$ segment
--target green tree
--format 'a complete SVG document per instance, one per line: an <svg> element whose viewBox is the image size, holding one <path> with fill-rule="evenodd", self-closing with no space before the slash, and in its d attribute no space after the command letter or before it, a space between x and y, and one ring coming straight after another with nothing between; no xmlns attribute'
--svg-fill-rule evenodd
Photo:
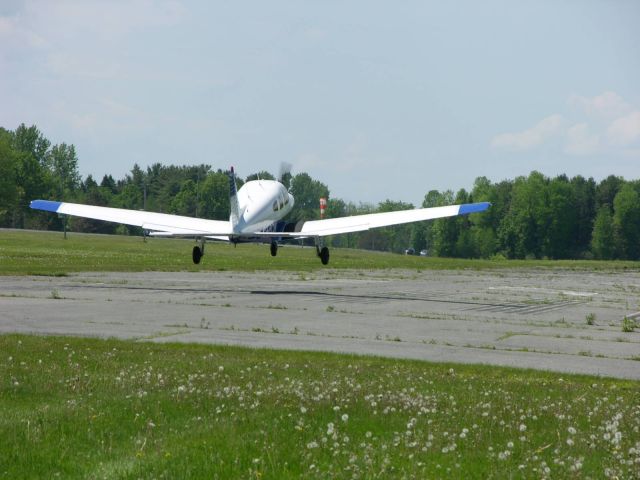
<svg viewBox="0 0 640 480"><path fill-rule="evenodd" d="M230 215L229 192L229 181L227 173L220 170L216 172L209 172L200 187L199 200L199 211L201 216L205 218L219 220L228 220Z"/></svg>
<svg viewBox="0 0 640 480"><path fill-rule="evenodd" d="M614 213L613 222L616 235L616 242L621 258L632 260L640 260L640 197L634 188L630 183L625 183L616 195L614 199Z"/></svg>
<svg viewBox="0 0 640 480"><path fill-rule="evenodd" d="M445 218L435 220L431 222L427 222L427 247L433 256L440 256L451 257L455 255L455 246L458 235L458 229L456 224L449 222L450 219ZM423 203L423 207L427 208L447 205L455 203L455 199L452 191L449 190L442 193L435 191L431 191L427 194Z"/></svg>
<svg viewBox="0 0 640 480"><path fill-rule="evenodd" d="M23 122L14 132L14 148L16 151L30 154L42 167L46 166L49 149L51 144L49 140L45 138L35 125L27 128Z"/></svg>
<svg viewBox="0 0 640 480"><path fill-rule="evenodd" d="M514 181L509 209L500 224L497 234L500 249L510 258L524 258L528 256L539 258L542 254L546 228L549 216L547 211L548 201L548 179L538 172L533 171L528 177L519 177Z"/></svg>
<svg viewBox="0 0 640 480"><path fill-rule="evenodd" d="M574 194L574 190L565 177L560 176L552 180L548 186L548 205L544 212L548 217L546 221L541 220L540 224L546 224L544 235L543 253L550 258L570 258L574 254L575 240L577 233L578 210Z"/></svg>
<svg viewBox="0 0 640 480"><path fill-rule="evenodd" d="M17 161L15 152L12 147L12 138L11 133L0 127L0 226L6 227L11 225L15 210L17 209L18 197L18 190L16 184L16 177Z"/></svg>
<svg viewBox="0 0 640 480"><path fill-rule="evenodd" d="M325 184L313 179L306 173L299 173L292 178L290 191L295 199L295 204L289 217L292 221L319 219L319 199L322 197L329 199L329 189Z"/></svg>
<svg viewBox="0 0 640 480"><path fill-rule="evenodd" d="M198 199L197 196L196 184L192 179L187 179L182 184L180 190L173 198L170 204L169 213L185 216L196 216Z"/></svg>
<svg viewBox="0 0 640 480"><path fill-rule="evenodd" d="M51 184L51 176L46 161L50 143L35 126L27 127L22 123L12 135L13 145L16 161L15 179L17 190L17 200L11 226L19 228L46 228L59 226L60 222L58 222L56 217L48 216L29 210L29 204L31 200L42 198L48 198Z"/></svg>
<svg viewBox="0 0 640 480"><path fill-rule="evenodd" d="M404 252L407 248L412 246L412 224L402 224L393 226L372 230L370 234L378 236L375 242L378 245L377 250L386 250L396 252ZM379 204L377 210L379 213L406 210L415 208L412 204L399 201L392 201L388 199Z"/></svg>
<svg viewBox="0 0 640 480"><path fill-rule="evenodd" d="M625 182L623 178L618 176L610 175L599 183L596 188L596 208L598 209L605 204L612 208L614 204L614 199L620 189Z"/></svg>
<svg viewBox="0 0 640 480"><path fill-rule="evenodd" d="M112 200L113 194L109 188L99 186L90 174L83 183L82 188L82 196L80 200L82 203L99 206L109 206ZM71 217L70 222L71 229L75 231L89 233L112 234L116 232L117 224L108 222L79 217Z"/></svg>
<svg viewBox="0 0 640 480"><path fill-rule="evenodd" d="M615 258L615 239L613 223L613 219L609 205L605 204L599 208L595 219L593 233L591 243L591 250L595 258L607 260Z"/></svg>
<svg viewBox="0 0 640 480"><path fill-rule="evenodd" d="M74 145L69 145L64 143L53 146L46 158L47 165L51 174L51 178L53 191L51 193L56 196L61 200L65 199L76 191L81 183L81 179L78 170L78 160Z"/></svg>
<svg viewBox="0 0 640 480"><path fill-rule="evenodd" d="M114 179L111 175L104 175L104 176L100 184L100 187L108 189L112 194L116 194L118 190L117 185Z"/></svg>
<svg viewBox="0 0 640 480"><path fill-rule="evenodd" d="M581 176L577 176L571 179L571 184L575 201L575 235L573 241L572 240L574 256L583 256L590 249L591 237L594 227L594 222L596 214L596 183L593 178L586 179Z"/></svg>

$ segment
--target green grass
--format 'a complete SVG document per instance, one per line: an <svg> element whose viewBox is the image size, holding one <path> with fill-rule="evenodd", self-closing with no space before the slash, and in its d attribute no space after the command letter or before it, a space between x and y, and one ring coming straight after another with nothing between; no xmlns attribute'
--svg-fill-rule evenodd
<svg viewBox="0 0 640 480"><path fill-rule="evenodd" d="M192 240L149 238L146 243L139 237L96 235L69 233L66 241L61 232L44 232L0 230L0 275L65 275L71 272L84 271L195 271L230 270L235 271L280 270L307 272L324 269L316 255L313 247L300 248L296 246L288 246L280 249L276 258L270 256L268 245L232 245L217 243L208 243L205 250L206 254L200 265L194 265L191 260ZM582 270L640 270L640 262L513 260L476 260L441 258L430 258L348 249L332 249L329 267L339 269L387 269L394 268L418 270L464 269L535 268L562 268Z"/></svg>
<svg viewBox="0 0 640 480"><path fill-rule="evenodd" d="M640 390L638 382L480 366L463 366L328 354L276 351L200 345L165 345L127 341L12 335L0 335L0 478L265 478L605 478L637 478L640 461Z"/></svg>

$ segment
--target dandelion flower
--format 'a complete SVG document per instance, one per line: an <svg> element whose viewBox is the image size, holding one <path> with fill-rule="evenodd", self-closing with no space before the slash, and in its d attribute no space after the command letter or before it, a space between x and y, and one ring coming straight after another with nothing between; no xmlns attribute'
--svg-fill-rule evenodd
<svg viewBox="0 0 640 480"><path fill-rule="evenodd" d="M327 426L327 435L332 435L334 432L334 425L331 421Z"/></svg>

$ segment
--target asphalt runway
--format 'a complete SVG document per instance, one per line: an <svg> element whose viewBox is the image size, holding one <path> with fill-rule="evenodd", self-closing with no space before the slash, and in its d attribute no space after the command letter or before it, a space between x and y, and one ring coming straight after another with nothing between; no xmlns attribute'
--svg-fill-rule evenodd
<svg viewBox="0 0 640 480"><path fill-rule="evenodd" d="M303 350L316 350L417 359L440 362L478 363L636 379L640 379L640 329L629 333L622 332L622 319L640 310L640 275L636 272L578 272L554 269L479 271L343 271L328 269L313 273L267 272L246 273L228 272L179 273L161 272L129 273L83 273L60 277L0 277L0 333L14 332L109 337L159 342L195 342ZM593 318L593 325L588 324L587 317Z"/></svg>

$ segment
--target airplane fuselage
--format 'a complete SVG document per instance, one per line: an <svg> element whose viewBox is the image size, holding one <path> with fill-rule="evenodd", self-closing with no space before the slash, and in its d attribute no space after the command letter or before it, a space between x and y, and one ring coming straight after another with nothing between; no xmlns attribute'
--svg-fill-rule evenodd
<svg viewBox="0 0 640 480"><path fill-rule="evenodd" d="M281 183L273 180L256 180L245 183L237 192L239 210L237 223L232 226L235 234L250 233L266 230L273 224L284 218L292 209L294 204L294 198Z"/></svg>

